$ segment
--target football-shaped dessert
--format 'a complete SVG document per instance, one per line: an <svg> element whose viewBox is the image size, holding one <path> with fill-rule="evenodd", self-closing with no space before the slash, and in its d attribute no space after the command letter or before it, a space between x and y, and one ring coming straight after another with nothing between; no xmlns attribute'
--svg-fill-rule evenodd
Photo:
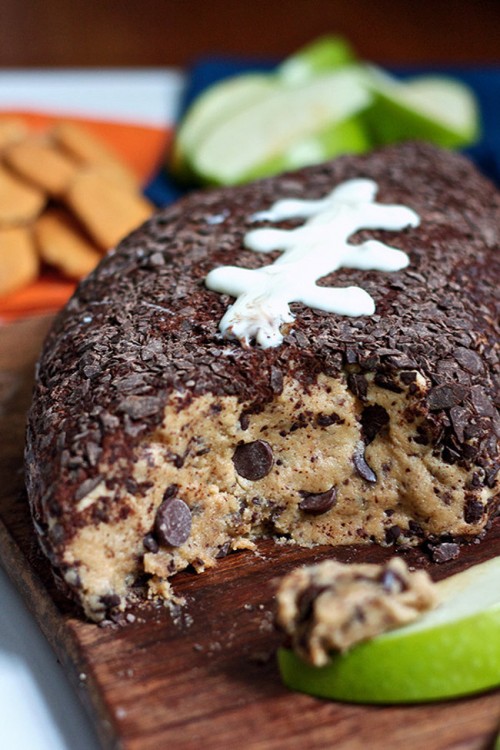
<svg viewBox="0 0 500 750"><path fill-rule="evenodd" d="M236 188L196 192L157 214L122 242L81 285L54 323L39 362L27 436L26 469L29 497L39 539L54 568L90 618L98 620L125 606L137 580L147 577L151 595L172 596L169 578L189 565L202 572L231 550L253 547L260 537L276 537L304 545L373 542L384 545L431 544L436 557L461 541L482 538L497 509L500 423L495 393L498 376L500 249L500 196L464 157L423 145L407 144L362 156L354 156Z"/></svg>

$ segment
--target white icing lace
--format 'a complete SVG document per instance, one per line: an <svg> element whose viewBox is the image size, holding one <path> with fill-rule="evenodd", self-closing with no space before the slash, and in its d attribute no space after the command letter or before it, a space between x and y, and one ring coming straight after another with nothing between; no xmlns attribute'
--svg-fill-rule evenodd
<svg viewBox="0 0 500 750"><path fill-rule="evenodd" d="M409 259L406 253L375 240L369 240L359 245L350 245L347 238L361 229L401 230L409 226L418 226L420 220L417 214L406 206L375 203L377 188L376 182L365 179L353 179L341 184L321 200L279 200L269 210L253 215L253 220L277 222L292 218L302 218L306 220L303 226L293 229L258 228L246 234L244 241L246 247L260 253L282 250L283 254L272 264L256 270L225 266L213 270L205 277L208 289L234 296L236 300L227 310L218 327L225 337L238 339L247 347L252 341L264 348L277 346L282 343L281 326L294 320L288 304L295 301L328 312L350 316L372 315L375 310L374 300L366 291L356 286L340 288L318 286L316 281L342 267L389 272L400 270L408 265Z"/></svg>

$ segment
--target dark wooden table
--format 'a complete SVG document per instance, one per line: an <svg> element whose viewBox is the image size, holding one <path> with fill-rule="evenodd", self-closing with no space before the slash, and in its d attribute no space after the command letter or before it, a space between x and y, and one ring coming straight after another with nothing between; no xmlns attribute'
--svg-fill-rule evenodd
<svg viewBox="0 0 500 750"><path fill-rule="evenodd" d="M204 55L218 53L253 56L282 57L321 33L334 32L347 35L363 57L379 62L500 63L500 3L496 0L484 0L472 3L466 0L438 0L434 2L409 2L405 0L139 0L43 0L3 0L0 4L0 66L108 66L185 65Z"/></svg>

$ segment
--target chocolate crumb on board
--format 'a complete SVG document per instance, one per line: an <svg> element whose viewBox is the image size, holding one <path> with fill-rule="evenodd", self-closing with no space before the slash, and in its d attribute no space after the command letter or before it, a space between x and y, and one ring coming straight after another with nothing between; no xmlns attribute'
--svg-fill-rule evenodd
<svg viewBox="0 0 500 750"><path fill-rule="evenodd" d="M436 544L428 544L428 549L431 555L432 560L437 563L443 563L457 558L460 553L460 546L454 542L443 542Z"/></svg>

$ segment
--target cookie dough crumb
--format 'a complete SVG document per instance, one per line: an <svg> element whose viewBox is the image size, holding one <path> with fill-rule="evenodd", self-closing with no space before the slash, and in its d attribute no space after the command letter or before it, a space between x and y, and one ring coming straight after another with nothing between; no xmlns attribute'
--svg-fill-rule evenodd
<svg viewBox="0 0 500 750"><path fill-rule="evenodd" d="M315 666L327 665L331 651L344 652L357 643L416 620L422 613L436 605L437 599L433 582L425 571L410 571L403 559L394 557L384 564L345 564L334 561L328 561L294 570L282 580L277 593L278 606L276 620L278 627L285 632L298 655Z"/></svg>

